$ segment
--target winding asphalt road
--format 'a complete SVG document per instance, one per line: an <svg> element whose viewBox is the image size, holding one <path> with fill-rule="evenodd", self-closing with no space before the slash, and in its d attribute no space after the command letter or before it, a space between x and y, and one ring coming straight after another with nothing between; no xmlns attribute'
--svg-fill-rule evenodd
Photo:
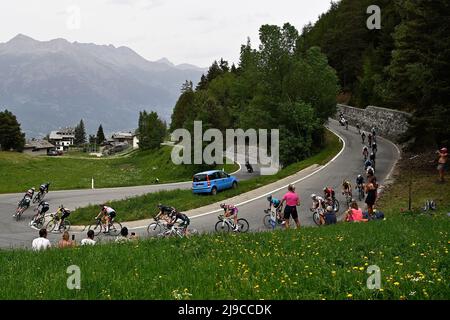
<svg viewBox="0 0 450 320"><path fill-rule="evenodd" d="M342 208L345 201L340 192L343 179L349 179L353 184L357 175L363 173L362 146L361 139L355 128L351 127L347 130L339 125L337 121L331 120L329 126L331 130L338 134L345 143L345 147L335 159L325 166L319 167L317 173L305 177L295 184L301 199L301 205L299 209L301 225L313 225L312 215L309 210L311 203L310 197L311 193L322 194L322 190L327 184L335 189ZM191 182L173 184L89 190L61 191L51 191L46 199L52 204L63 204L69 208L77 207L140 195L161 190L186 189L191 188ZM28 224L33 213L31 208L26 211L22 221L17 222L11 217L15 209L15 204L19 201L23 194L5 194L0 196L0 247L6 248L21 247L30 247L32 239L36 237L37 231L30 228ZM376 174L378 181L382 184L391 171L400 154L398 149L393 143L378 137L378 148L376 168ZM260 231L265 230L262 220L264 215L263 210L267 208L267 201L265 196L239 205L239 215L248 220L252 231ZM212 214L193 216L191 222L191 226L202 232L212 232L217 221L217 212ZM246 173L244 168L235 175L241 180L251 178L250 174ZM145 228L134 228L137 235L146 236ZM286 191L284 189L273 193L272 195L281 199ZM55 241L60 238L60 234L51 234L48 239ZM76 239L80 240L84 235L77 234Z"/></svg>

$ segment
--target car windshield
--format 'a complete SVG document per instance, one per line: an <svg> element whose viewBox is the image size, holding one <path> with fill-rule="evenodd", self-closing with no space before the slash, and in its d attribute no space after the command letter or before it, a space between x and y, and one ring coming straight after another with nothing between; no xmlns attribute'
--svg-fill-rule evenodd
<svg viewBox="0 0 450 320"><path fill-rule="evenodd" d="M207 181L207 175L205 174L198 174L200 175L195 175L193 178L193 182L202 182Z"/></svg>

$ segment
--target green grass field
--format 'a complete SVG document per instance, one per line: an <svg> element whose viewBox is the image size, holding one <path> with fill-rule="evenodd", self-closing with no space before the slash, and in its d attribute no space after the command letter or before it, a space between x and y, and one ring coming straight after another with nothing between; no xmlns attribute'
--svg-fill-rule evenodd
<svg viewBox="0 0 450 320"><path fill-rule="evenodd" d="M269 176L261 176L251 180L241 181L236 190L227 190L219 193L215 196L193 194L191 190L182 190L164 191L131 198L119 201L113 201L109 203L119 214L118 221L133 221L141 219L145 219L154 216L157 212L157 205L160 203L169 204L175 207L180 211L184 211L214 203L255 189L293 174L314 164L323 164L327 162L337 154L342 146L340 141L334 134L328 133L326 137L327 141L326 146L321 152L314 156L303 161L296 163L285 168L275 175ZM77 209L71 216L71 222L74 224L88 224L92 223L92 217L98 212L98 206L93 205L86 207Z"/></svg>
<svg viewBox="0 0 450 320"><path fill-rule="evenodd" d="M24 154L9 152L0 152L0 174L2 178L0 184L0 193L23 192L33 186L37 188L42 183L50 181L52 190L82 189L91 187L91 179L94 178L96 188L131 186L152 184L157 177L161 183L186 181L191 179L195 171L194 166L177 166L172 163L170 155L171 147L163 147L160 151L133 152L129 157L114 156L110 159L82 159L75 157L34 157ZM237 170L238 166L234 164L225 166L225 170L229 172Z"/></svg>
<svg viewBox="0 0 450 320"><path fill-rule="evenodd" d="M269 232L255 234L205 235L189 239L149 240L124 244L102 245L90 248L56 249L38 253L27 251L1 251L0 263L2 267L0 299L448 299L450 295L450 261L448 253L450 241L450 223L445 210L433 216L423 215L411 215L403 217L394 211L386 211L388 220L361 224L344 224L323 228L305 228L298 230ZM81 290L67 290L66 283L68 276L66 269L72 265L79 266L81 273ZM374 265L381 269L381 290L369 290L366 285L368 267ZM27 272L16 272L25 268Z"/></svg>

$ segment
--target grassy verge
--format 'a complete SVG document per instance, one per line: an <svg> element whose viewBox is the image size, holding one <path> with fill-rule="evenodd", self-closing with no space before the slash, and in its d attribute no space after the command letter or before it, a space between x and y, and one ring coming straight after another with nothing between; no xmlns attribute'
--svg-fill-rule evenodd
<svg viewBox="0 0 450 320"><path fill-rule="evenodd" d="M416 211L401 214L401 209L408 200L401 176L379 203L386 216L386 220L359 224L342 224L321 228L303 228L299 230L269 232L256 234L204 235L188 239L148 240L123 244L49 251L37 253L26 251L0 251L0 263L3 271L0 275L0 299L403 299L449 299L450 260L449 256L450 236L450 218L446 215L450 210L449 184L435 185L435 176L415 171L413 177L416 184L415 195L418 204L431 196L438 201L438 210L432 214ZM68 290L66 286L67 276L66 269L72 265L79 265L81 273L81 290ZM380 269L381 289L369 290L366 284L369 276L367 269L377 265ZM23 266L31 266L26 273L17 273ZM50 260L53 268L47 268Z"/></svg>
<svg viewBox="0 0 450 320"><path fill-rule="evenodd" d="M176 207L180 212L214 203L252 190L286 177L295 173L314 164L323 164L329 161L338 153L342 146L339 139L328 131L326 138L326 147L319 153L312 157L300 162L291 165L285 168L275 175L269 176L262 176L249 180L240 182L239 187L235 190L228 190L218 193L216 196L194 195L191 190L182 190L164 191L118 201L113 201L109 203L120 215L118 220L127 221L131 221L148 218L155 215L158 203L164 203ZM92 223L92 217L98 210L98 206L93 205L77 209L71 216L71 222L75 224L88 224Z"/></svg>
<svg viewBox="0 0 450 320"><path fill-rule="evenodd" d="M5 251L0 253L0 262L2 266L0 299L351 299L448 299L450 295L449 277L450 263L448 255L450 222L448 217L442 212L434 216L402 217L389 212L388 220L364 224L350 224L324 228L307 228L297 231L222 236L216 235L205 235L185 240L174 239L166 241L150 240L120 245L109 245L34 253L25 251L18 252ZM66 285L67 277L66 268L72 265L80 266L81 273L81 290L67 290ZM381 269L381 290L367 290L367 267L375 265ZM29 265L26 273L17 273L18 268ZM50 260L53 268L47 268Z"/></svg>
<svg viewBox="0 0 450 320"><path fill-rule="evenodd" d="M43 182L51 181L51 190L58 190L90 188L92 176L95 180L96 188L131 186L152 184L157 177L161 183L185 181L190 180L195 172L195 166L177 166L172 163L170 155L171 147L164 147L158 151L148 151L132 153L129 157L114 157L110 159L85 159L66 157L34 157L24 154L8 152L0 152L0 174L2 178L0 184L0 193L22 192L33 186L37 187ZM229 172L237 170L237 165L225 165L225 170Z"/></svg>

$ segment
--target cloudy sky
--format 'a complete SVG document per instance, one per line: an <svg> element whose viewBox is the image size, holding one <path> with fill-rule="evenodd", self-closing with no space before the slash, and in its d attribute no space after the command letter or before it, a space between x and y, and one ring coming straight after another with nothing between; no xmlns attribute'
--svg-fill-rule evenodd
<svg viewBox="0 0 450 320"><path fill-rule="evenodd" d="M56 38L63 38L73 41L120 46L128 46L147 59L154 61L166 57L175 64L189 63L204 67L209 66L213 60L223 57L232 62L238 62L240 45L246 42L247 37L251 38L254 45L258 44L258 29L263 24L282 24L288 21L300 30L310 21L315 22L320 14L327 11L330 6L330 0L143 0L1 0L0 5L0 42L6 42L19 33L27 35L38 40L48 40Z"/></svg>

